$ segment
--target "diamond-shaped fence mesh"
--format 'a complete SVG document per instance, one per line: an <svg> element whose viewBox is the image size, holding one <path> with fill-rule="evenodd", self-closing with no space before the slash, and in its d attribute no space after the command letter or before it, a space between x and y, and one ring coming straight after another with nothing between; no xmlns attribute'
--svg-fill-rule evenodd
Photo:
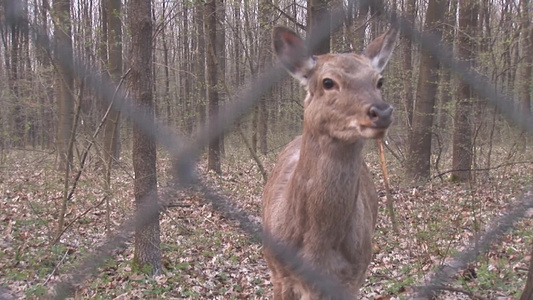
<svg viewBox="0 0 533 300"><path fill-rule="evenodd" d="M116 92L117 87L108 81L103 81L96 70L88 69L79 58L74 57L73 65L68 65L75 77L84 79L87 86L102 99L113 103L113 108L119 108L122 114L131 120L159 144L164 146L174 157L179 157L180 164L176 170L180 184L176 185L176 190L191 185L203 193L205 199L229 218L238 221L240 228L264 246L272 249L292 270L332 299L353 299L341 287L340 283L315 269L308 263L300 258L295 250L273 239L245 212L235 207L230 200L221 196L197 179L193 171L196 156L210 141L231 128L232 124L252 109L262 96L287 75L281 68L273 67L244 85L241 90L219 113L217 117L201 128L190 143L170 128L152 121L129 99ZM450 48L444 47L435 36L427 35L420 32L401 16L383 6L384 16L393 24L400 26L402 33L416 43L420 44L439 60L441 64L458 74L466 82L482 97L488 100L495 106L510 120L516 123L529 133L533 132L533 119L524 117L513 106L509 96L498 94L488 81L466 65L454 58ZM533 207L533 192L527 191L502 216L494 220L491 227L474 243L458 254L451 262L430 277L425 286L421 287L416 298L424 299L429 298L459 270L477 258L493 242L504 233L512 228L514 222L521 218L528 209ZM125 243L131 236L136 227L142 226L164 207L168 200L162 199L160 205L148 206L140 209L103 241L101 246L85 257L73 273L56 287L55 298L63 299L73 294L76 286L96 271L117 248L124 247ZM51 52L50 40L38 26L27 20L35 43ZM329 38L329 32L319 30L308 41L308 45L312 48L322 40ZM337 26L343 21L343 14L334 10L332 14ZM8 16L17 14L17 10L4 13ZM329 28L324 25L317 28ZM14 19L7 17L7 22Z"/></svg>

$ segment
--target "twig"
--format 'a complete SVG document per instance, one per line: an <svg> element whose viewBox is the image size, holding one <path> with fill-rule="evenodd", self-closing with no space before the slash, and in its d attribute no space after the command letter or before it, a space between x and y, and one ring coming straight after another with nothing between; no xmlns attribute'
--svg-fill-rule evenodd
<svg viewBox="0 0 533 300"><path fill-rule="evenodd" d="M465 268L468 263L475 260L481 254L488 250L489 246L506 232L514 227L514 223L524 216L525 212L533 207L533 190L529 189L523 194L518 201L508 205L509 212L500 217L493 219L486 232L478 239L471 243L456 257L427 280L427 284L419 289L414 299L429 299L434 297L436 288L443 286L448 283L456 272L461 269Z"/></svg>
<svg viewBox="0 0 533 300"><path fill-rule="evenodd" d="M390 219L392 224L392 228L395 234L399 234L398 225L397 227L397 222L394 211L394 204L393 206L394 201L390 191L389 178L386 166L386 162L384 152L382 139L378 139L378 144L380 156L381 166L383 174L384 179L384 183L386 195L386 204Z"/></svg>
<svg viewBox="0 0 533 300"><path fill-rule="evenodd" d="M487 298L474 294L474 293L463 289L446 286L432 286L430 287L434 290L440 290L453 292L465 294L466 295L473 299L480 300L487 300Z"/></svg>
<svg viewBox="0 0 533 300"><path fill-rule="evenodd" d="M262 176L264 183L266 184L268 176L262 163L260 159L255 152L246 138L246 136L238 124L237 126L237 130L242 139L246 146L249 151L250 155L256 163ZM218 72L221 72L220 66L217 59L214 46L210 44L209 51L214 61ZM219 83L222 84L227 95L230 96L231 94L230 90L224 78L219 79Z"/></svg>
<svg viewBox="0 0 533 300"><path fill-rule="evenodd" d="M522 162L518 162L504 163L494 167L485 168L471 169L456 169L448 170L444 172L438 174L431 177L431 179L434 179L438 177L441 178L443 175L454 172L469 171L473 172L488 171L505 167L521 164L533 164L533 161L520 161Z"/></svg>
<svg viewBox="0 0 533 300"><path fill-rule="evenodd" d="M112 108L114 104L116 94L120 88L124 80L127 76L131 70L131 67L123 76L120 82L115 89L115 93L112 98L108 107L100 123L97 128L93 134L92 140L86 148L83 154L79 169L70 191L67 196L65 201L67 202L71 199L76 188L82 173L84 169L85 162L89 152L97 137L106 120L108 115ZM60 239L61 235L66 231L60 227L58 233L53 243L53 244L57 243Z"/></svg>
<svg viewBox="0 0 533 300"><path fill-rule="evenodd" d="M237 126L237 130L241 138L245 144L250 154L256 163L262 176L264 184L265 183L266 184L268 177L268 176L261 161L254 150L253 149L246 137L240 126Z"/></svg>
<svg viewBox="0 0 533 300"><path fill-rule="evenodd" d="M398 154L393 151L395 150L391 150L393 149L389 147L388 143L384 142L386 143L383 143L386 149L397 159L400 163L401 164L403 165L405 160L401 158Z"/></svg>
<svg viewBox="0 0 533 300"><path fill-rule="evenodd" d="M306 31L306 26L305 26L297 21L296 19L289 15L283 10L281 9L271 1L266 2L282 15L286 17L289 21L293 22L296 26L302 30Z"/></svg>
<svg viewBox="0 0 533 300"><path fill-rule="evenodd" d="M56 265L52 271L47 277L45 281L44 281L42 285L45 286L51 278L53 275L57 270L61 264L62 264L66 257L69 252L69 249L67 249L61 259Z"/></svg>
<svg viewBox="0 0 533 300"><path fill-rule="evenodd" d="M81 110L81 104L84 88L84 80L81 80L80 92L79 92L76 111L72 125L72 129L70 135L67 148L65 153L58 153L60 156L65 155L65 170L64 177L63 198L61 204L58 220L57 233L56 237L53 243L57 242L60 238L60 233L63 231L65 215L67 207L67 204L70 198L68 193L69 183L70 170L73 164L71 155L74 143ZM74 185L77 183L78 178L76 178Z"/></svg>
<svg viewBox="0 0 533 300"><path fill-rule="evenodd" d="M59 233L59 236L62 236L66 230L72 226L77 220L84 216L90 211L97 208L98 207L104 203L104 202L107 198L107 196L104 196L102 200L92 207L88 208L86 211L76 217L70 222L65 226L64 226L63 230ZM58 239L57 239L53 242L56 243L58 242Z"/></svg>

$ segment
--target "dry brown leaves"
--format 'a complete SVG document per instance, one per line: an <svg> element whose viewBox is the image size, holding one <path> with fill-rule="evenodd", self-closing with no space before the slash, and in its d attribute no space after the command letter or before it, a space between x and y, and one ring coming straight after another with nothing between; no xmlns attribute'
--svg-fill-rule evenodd
<svg viewBox="0 0 533 300"><path fill-rule="evenodd" d="M120 299L183 299L267 299L272 296L268 270L261 254L261 246L240 230L235 221L227 219L198 194L190 191L171 192L165 187L170 178L168 158L162 157L159 162L160 193L172 193L172 206L161 215L161 233L164 273L154 278L132 270L130 263L133 255L132 244L117 250L111 259L78 288L75 298ZM518 165L492 172L488 182L467 186L436 180L421 187L399 187L399 171L393 166L390 171L400 234L393 233L385 209L385 196L377 158L371 155L368 159L380 192L382 205L375 240L375 256L370 268L367 282L362 291L363 299L407 299L437 267L448 261L483 232L491 219L502 214L515 198L531 181L533 165ZM58 244L51 245L62 195L62 175L53 169L54 157L43 153L14 152L9 154L0 178L0 298L41 298L71 272L84 257L106 238L106 206L93 207L105 196L102 171L96 167L86 170L67 212L67 224L89 208L89 213L79 219L67 230ZM454 277L454 284L441 292L438 299L514 299L524 286L532 240L532 218L520 220L514 231L505 235L485 254ZM244 153L227 156L222 175L210 174L201 163L198 170L208 184L249 214L252 220L260 222L262 180L253 162ZM110 202L112 229L116 228L133 209L132 176L128 157L124 155L122 166L113 172L113 194ZM273 157L268 157L267 168L272 167Z"/></svg>

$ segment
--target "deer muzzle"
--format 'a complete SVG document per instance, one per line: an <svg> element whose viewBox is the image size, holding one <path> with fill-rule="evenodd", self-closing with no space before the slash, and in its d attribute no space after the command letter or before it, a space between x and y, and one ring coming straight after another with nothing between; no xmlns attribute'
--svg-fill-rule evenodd
<svg viewBox="0 0 533 300"><path fill-rule="evenodd" d="M369 109L367 113L370 120L375 128L385 129L389 127L393 120L392 115L394 109L390 104L385 103L378 105L372 105Z"/></svg>

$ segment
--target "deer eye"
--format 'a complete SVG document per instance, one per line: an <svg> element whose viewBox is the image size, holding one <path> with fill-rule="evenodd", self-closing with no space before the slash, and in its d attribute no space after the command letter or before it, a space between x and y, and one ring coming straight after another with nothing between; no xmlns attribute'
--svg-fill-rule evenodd
<svg viewBox="0 0 533 300"><path fill-rule="evenodd" d="M335 85L334 81L333 80L329 78L325 78L324 80L323 78L323 85L324 89L328 90L333 88Z"/></svg>
<svg viewBox="0 0 533 300"><path fill-rule="evenodd" d="M384 78L379 78L376 85L377 89L381 89L384 82Z"/></svg>

